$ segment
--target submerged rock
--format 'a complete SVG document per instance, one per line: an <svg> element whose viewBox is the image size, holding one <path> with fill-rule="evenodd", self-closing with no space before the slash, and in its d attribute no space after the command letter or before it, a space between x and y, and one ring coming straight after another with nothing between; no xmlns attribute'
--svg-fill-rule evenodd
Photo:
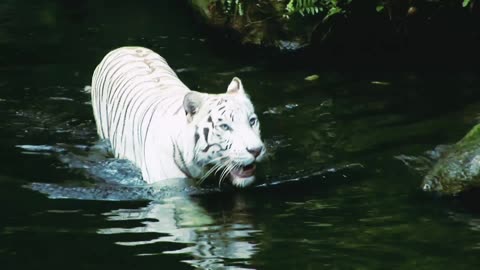
<svg viewBox="0 0 480 270"><path fill-rule="evenodd" d="M422 185L422 190L427 191L436 192L443 195L457 195L463 192L470 191L474 189L480 188L480 124L478 124L461 140L445 152L440 158L434 166L427 174L423 180Z"/></svg>

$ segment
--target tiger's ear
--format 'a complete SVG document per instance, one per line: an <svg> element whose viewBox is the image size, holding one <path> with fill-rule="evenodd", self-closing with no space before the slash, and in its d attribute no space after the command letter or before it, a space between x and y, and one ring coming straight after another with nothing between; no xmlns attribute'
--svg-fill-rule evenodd
<svg viewBox="0 0 480 270"><path fill-rule="evenodd" d="M237 94L237 93L241 94L245 94L245 89L244 91L243 85L241 81L238 77L234 77L229 85L227 89L227 93L232 94Z"/></svg>
<svg viewBox="0 0 480 270"><path fill-rule="evenodd" d="M186 113L188 122L192 121L193 117L199 110L204 101L204 97L201 93L194 91L190 91L189 93L185 95L183 102L183 106Z"/></svg>

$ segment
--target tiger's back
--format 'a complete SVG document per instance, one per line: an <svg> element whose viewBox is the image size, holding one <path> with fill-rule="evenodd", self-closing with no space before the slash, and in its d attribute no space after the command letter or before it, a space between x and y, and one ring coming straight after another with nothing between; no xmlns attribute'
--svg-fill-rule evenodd
<svg viewBox="0 0 480 270"><path fill-rule="evenodd" d="M107 54L95 70L92 80L92 104L98 133L101 138L109 140L115 157L129 159L141 168L145 165L145 145L148 132L152 127L152 123L157 126L164 124L184 122L185 114L182 109L182 102L185 95L190 91L179 79L163 57L148 49L140 47L122 47ZM180 118L176 122L175 117Z"/></svg>

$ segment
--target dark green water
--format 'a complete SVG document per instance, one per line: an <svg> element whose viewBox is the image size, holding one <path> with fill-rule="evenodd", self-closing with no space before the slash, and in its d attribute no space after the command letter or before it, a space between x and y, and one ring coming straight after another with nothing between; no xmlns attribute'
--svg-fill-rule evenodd
<svg viewBox="0 0 480 270"><path fill-rule="evenodd" d="M4 1L0 3L0 197L0 269L47 269L52 268L115 269L333 269L477 269L480 265L480 214L455 200L444 200L424 195L418 189L422 176L421 164L428 163L428 153L438 145L456 142L475 123L480 109L480 78L477 73L373 72L362 70L347 72L326 72L288 57L241 49L229 44L222 46L194 21L180 1L138 1L128 4L117 1ZM78 200L78 193L71 199L50 199L23 186L33 182L96 188L99 181L86 176L87 167L81 157L93 157L88 149L97 139L88 95L82 91L89 84L94 67L109 50L124 45L140 45L150 47L164 56L186 84L197 91L222 92L233 75L241 77L260 115L263 135L270 148L271 155L259 178L268 185L241 192L226 191L194 196L161 197L156 200L101 201L119 190L106 190L95 200ZM303 79L310 74L319 74L319 80L310 82ZM120 178L126 174L104 169L103 173L116 175ZM119 196L131 197L123 190ZM100 162L103 158L95 155L94 160Z"/></svg>

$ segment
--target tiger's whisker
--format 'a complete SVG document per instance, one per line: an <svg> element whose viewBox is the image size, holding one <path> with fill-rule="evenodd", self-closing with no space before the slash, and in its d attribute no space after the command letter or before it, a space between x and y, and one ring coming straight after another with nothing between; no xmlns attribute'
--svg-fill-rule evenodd
<svg viewBox="0 0 480 270"><path fill-rule="evenodd" d="M227 167L226 167L222 173L221 177L220 178L219 185L221 185L221 184L226 177L236 166L233 162L230 162Z"/></svg>
<svg viewBox="0 0 480 270"><path fill-rule="evenodd" d="M223 162L217 163L212 166L204 175L203 177L199 179L199 184L203 183L205 179L213 173L214 174L215 174L229 164L225 161ZM219 157L212 160L213 161L224 159L226 158L222 157Z"/></svg>
<svg viewBox="0 0 480 270"><path fill-rule="evenodd" d="M199 183L201 184L209 175L211 175L214 170L218 168L217 167L221 166L221 164L216 164L211 168L199 179Z"/></svg>

